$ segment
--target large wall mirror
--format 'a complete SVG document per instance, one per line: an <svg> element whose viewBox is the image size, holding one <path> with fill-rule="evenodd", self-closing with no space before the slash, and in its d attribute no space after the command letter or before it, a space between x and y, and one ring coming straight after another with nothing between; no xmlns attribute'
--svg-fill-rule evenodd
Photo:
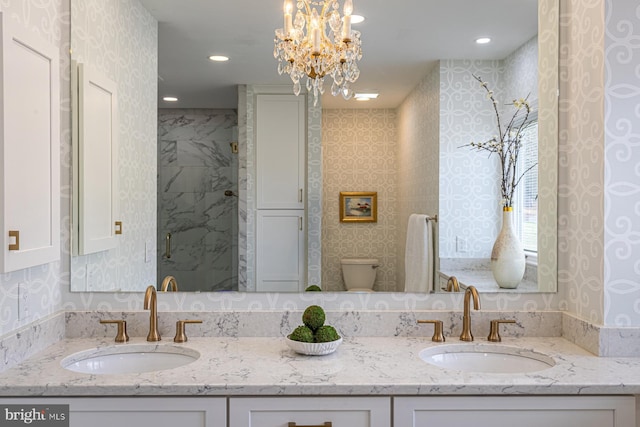
<svg viewBox="0 0 640 427"><path fill-rule="evenodd" d="M361 28L364 54L356 90L380 92L380 97L366 104L331 97L329 87L322 99L323 212L315 212L323 227L317 242L323 253L318 276L324 291L344 291L339 259L347 257L376 257L381 262L374 291L405 292L404 264L407 221L410 213L437 214L434 284L423 292L439 292L450 274L484 292L505 291L492 284L480 286L487 273L491 247L501 225L501 209L495 191L495 160L462 146L491 134L492 107L473 75L488 81L501 101L530 96L537 121L537 178L529 195L532 202L520 214L529 249L527 271L522 286L505 292L556 292L557 284L558 0L427 1L379 2L355 0L355 13L366 16ZM282 26L282 1L205 2L193 0L71 0L72 58L86 68L95 68L118 84L120 151L119 211L122 233L115 248L71 257L71 291L86 292L142 291L150 284L158 285L167 274L177 277L180 291L252 291L249 263L254 262L255 248L246 227L252 189L247 187L247 144L238 144L246 134L239 116L239 86L270 85L290 85L290 79L278 75L273 57L273 31ZM357 140L357 132L366 132L378 128L394 161L392 175L377 189L374 173L358 182L348 172L349 164L367 162L365 148L349 161L347 148L334 157L342 138ZM376 224L341 224L337 215L338 191L378 191L379 217ZM370 165L383 168L387 161L379 152ZM219 63L207 59L214 54L228 55L231 61ZM491 36L490 45L476 45L475 38ZM141 72L157 66L157 80ZM164 96L177 96L178 101L163 101Z"/></svg>

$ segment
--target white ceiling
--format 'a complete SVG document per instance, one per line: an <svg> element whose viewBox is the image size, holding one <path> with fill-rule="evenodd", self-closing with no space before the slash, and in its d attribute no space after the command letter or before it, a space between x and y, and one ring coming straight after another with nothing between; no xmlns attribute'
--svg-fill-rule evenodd
<svg viewBox="0 0 640 427"><path fill-rule="evenodd" d="M347 101L330 95L331 81L325 81L325 94L322 100L323 108L396 108L438 59L502 59L537 33L537 0L354 0L354 13L365 16L365 22L353 26L362 32L363 58L359 64L362 73L353 88L358 91L375 91L381 94L377 100L367 102ZM291 84L289 76L277 74L277 62L273 56L274 30L283 26L283 0L139 0L159 22L159 108L237 108L237 84ZM207 58L213 54L227 55L232 59L225 63L214 63ZM478 45L473 41L481 35L491 37L493 41L488 45ZM162 96L177 96L180 100L177 104L162 101Z"/></svg>

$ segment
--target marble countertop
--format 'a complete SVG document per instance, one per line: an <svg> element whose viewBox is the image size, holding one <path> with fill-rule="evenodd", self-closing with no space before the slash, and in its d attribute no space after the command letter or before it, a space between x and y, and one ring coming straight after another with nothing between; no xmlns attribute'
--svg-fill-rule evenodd
<svg viewBox="0 0 640 427"><path fill-rule="evenodd" d="M276 395L396 395L559 394L572 395L597 394L640 394L640 376L631 373L640 371L640 358L601 358L591 354L562 338L507 338L500 344L534 350L552 357L557 364L549 369L527 374L502 374L468 373L438 368L420 360L418 354L424 348L442 345L461 344L457 338L449 338L446 343L433 343L427 338L392 337L346 338L335 353L325 356L305 356L294 353L287 345L284 338L192 338L185 344L176 344L169 340L160 342L159 346L183 346L197 351L202 355L194 363L168 370L138 374L94 375L75 373L62 368L60 363L63 358L77 352L97 347L146 343L143 338L132 338L128 344L116 344L106 339L65 339L0 375L0 396L40 396L199 395L203 396ZM494 345L478 338L475 345Z"/></svg>

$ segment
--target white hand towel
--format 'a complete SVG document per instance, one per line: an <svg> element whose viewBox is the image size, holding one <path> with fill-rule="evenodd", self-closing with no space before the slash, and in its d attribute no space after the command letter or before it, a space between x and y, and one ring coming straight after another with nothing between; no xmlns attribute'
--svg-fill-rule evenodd
<svg viewBox="0 0 640 427"><path fill-rule="evenodd" d="M432 222L428 216L420 214L411 214L408 222L405 255L405 292L428 292L433 289L434 265L433 242L433 229Z"/></svg>

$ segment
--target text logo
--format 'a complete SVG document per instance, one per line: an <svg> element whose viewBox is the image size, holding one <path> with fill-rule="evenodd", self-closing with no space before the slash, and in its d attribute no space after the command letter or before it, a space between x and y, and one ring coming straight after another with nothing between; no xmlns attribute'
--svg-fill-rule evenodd
<svg viewBox="0 0 640 427"><path fill-rule="evenodd" d="M54 427L69 427L69 405L34 405L26 404L24 405L0 405L0 426L4 427L21 426Z"/></svg>

